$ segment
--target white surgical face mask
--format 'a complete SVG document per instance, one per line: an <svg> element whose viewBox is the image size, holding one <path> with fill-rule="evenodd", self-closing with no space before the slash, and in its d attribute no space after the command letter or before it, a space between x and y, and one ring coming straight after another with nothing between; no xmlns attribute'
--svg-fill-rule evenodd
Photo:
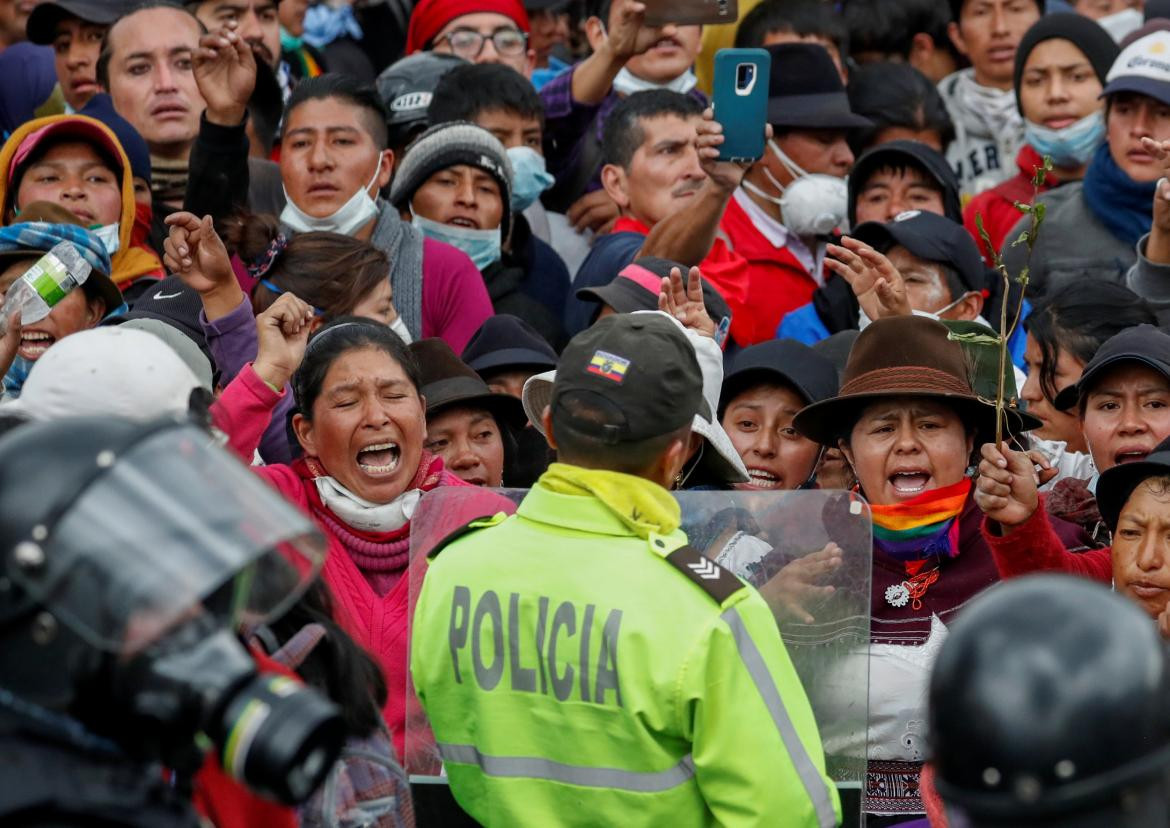
<svg viewBox="0 0 1170 828"><path fill-rule="evenodd" d="M1136 8L1130 8L1095 20L1117 43L1144 24L1144 14Z"/></svg>
<svg viewBox="0 0 1170 828"><path fill-rule="evenodd" d="M116 222L111 224L91 227L89 231L100 239L105 247L108 255L113 256L120 248L120 223Z"/></svg>
<svg viewBox="0 0 1170 828"><path fill-rule="evenodd" d="M381 155L378 165L366 186L359 189L333 214L323 217L314 217L301 210L289 196L286 187L283 191L287 202L280 216L281 221L297 232L334 232L349 236L364 226L378 214L378 207L375 199L370 196L368 191L376 181L381 169Z"/></svg>
<svg viewBox="0 0 1170 828"><path fill-rule="evenodd" d="M425 218L415 214L412 207L412 225L420 231L425 237L451 245L461 250L469 256L477 268L482 272L501 257L501 231L499 227L485 230L451 225Z"/></svg>
<svg viewBox="0 0 1170 828"><path fill-rule="evenodd" d="M401 316L397 316L394 321L389 324L390 329L398 335L402 339L405 344L411 344L413 340L409 330L406 325Z"/></svg>
<svg viewBox="0 0 1170 828"><path fill-rule="evenodd" d="M410 489L387 504L375 504L356 495L331 476L322 476L313 480L324 505L347 525L358 530L386 532L399 530L410 520L422 495L421 489Z"/></svg>
<svg viewBox="0 0 1170 828"><path fill-rule="evenodd" d="M780 207L785 227L796 235L804 237L829 235L834 229L847 230L847 213L848 195L846 179L823 174L808 173L787 156L771 138L767 145L795 179L787 186L782 185L765 166L760 167L764 174L781 195L774 197L748 181L742 182L745 189Z"/></svg>
<svg viewBox="0 0 1170 828"><path fill-rule="evenodd" d="M634 74L624 65L612 82L612 87L614 91L623 96L628 96L643 91L664 89L682 94L688 94L697 84L697 76L690 70L666 83L661 84L652 82Z"/></svg>

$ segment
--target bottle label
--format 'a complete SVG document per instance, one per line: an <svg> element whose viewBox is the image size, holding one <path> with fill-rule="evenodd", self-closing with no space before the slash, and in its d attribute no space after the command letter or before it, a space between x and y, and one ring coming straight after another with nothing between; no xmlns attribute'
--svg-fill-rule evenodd
<svg viewBox="0 0 1170 828"><path fill-rule="evenodd" d="M44 255L26 271L22 278L29 284L49 307L53 307L65 297L77 284L66 264L51 252Z"/></svg>

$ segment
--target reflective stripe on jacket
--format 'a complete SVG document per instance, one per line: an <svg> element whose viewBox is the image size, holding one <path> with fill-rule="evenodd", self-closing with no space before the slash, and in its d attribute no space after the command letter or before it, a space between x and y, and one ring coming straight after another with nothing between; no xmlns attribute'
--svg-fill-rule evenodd
<svg viewBox="0 0 1170 828"><path fill-rule="evenodd" d="M682 531L641 539L594 497L558 494L538 485L528 494L515 515L460 537L432 561L416 608L411 663L414 682L431 722L455 797L466 811L484 825L768 825L832 826L840 819L836 790L825 774L823 753L811 708L783 645L770 609L755 590L735 580L720 592L708 584L735 578L688 547ZM695 554L688 565L665 559L675 552Z"/></svg>

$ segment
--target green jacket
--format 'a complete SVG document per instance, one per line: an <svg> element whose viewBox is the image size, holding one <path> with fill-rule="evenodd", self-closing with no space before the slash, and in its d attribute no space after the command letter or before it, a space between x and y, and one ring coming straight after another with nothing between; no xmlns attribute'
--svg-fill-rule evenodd
<svg viewBox="0 0 1170 828"><path fill-rule="evenodd" d="M510 518L498 517L454 541L432 560L414 613L411 667L416 688L432 725L455 798L470 815L486 826L629 825L711 826L722 825L831 826L841 819L836 789L825 775L823 753L813 714L770 611L757 592L694 551L681 531L641 539L595 497L557 494L537 484Z"/></svg>

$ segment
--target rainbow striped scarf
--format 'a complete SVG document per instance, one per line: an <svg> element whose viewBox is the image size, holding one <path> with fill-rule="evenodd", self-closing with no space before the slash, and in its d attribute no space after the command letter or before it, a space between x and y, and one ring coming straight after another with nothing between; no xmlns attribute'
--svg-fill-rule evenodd
<svg viewBox="0 0 1170 828"><path fill-rule="evenodd" d="M963 510L971 488L971 478L964 477L961 481L950 486L931 490L903 503L888 505L871 505L874 547L899 561L916 561L937 556L949 558L958 556L959 515Z"/></svg>

